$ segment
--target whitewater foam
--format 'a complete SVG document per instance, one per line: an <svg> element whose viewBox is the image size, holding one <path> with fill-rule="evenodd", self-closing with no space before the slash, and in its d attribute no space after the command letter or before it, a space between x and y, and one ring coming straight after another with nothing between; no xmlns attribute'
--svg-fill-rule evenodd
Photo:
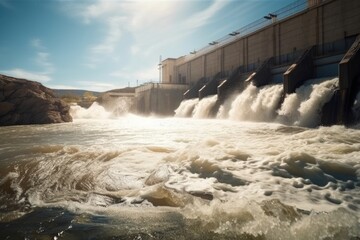
<svg viewBox="0 0 360 240"><path fill-rule="evenodd" d="M359 237L360 188L359 182L360 136L358 130L337 126L312 129L269 123L241 122L211 119L166 119L125 117L114 119L80 120L70 124L1 128L1 137L7 139L0 144L4 158L0 161L0 201L3 208L0 220L10 222L17 219L13 224L24 221L20 216L34 216L32 222L43 222L44 213L31 215L31 211L47 211L54 208L66 209L76 216L68 222L76 229L76 224L98 224L98 215L102 217L101 228L112 228L111 223L120 223L114 230L135 229L140 220L142 229L154 231L164 228L171 229L165 236L172 233L194 239L197 235L222 239L249 237L267 239L316 239L322 236L334 239ZM157 212L162 227L152 225ZM4 230L13 223L0 224ZM57 225L68 228L60 219ZM84 220L88 213L90 218Z"/></svg>
<svg viewBox="0 0 360 240"><path fill-rule="evenodd" d="M191 117L193 114L194 109L196 105L197 105L199 101L197 97L196 99L190 99L182 101L178 108L175 111L175 117Z"/></svg>
<svg viewBox="0 0 360 240"><path fill-rule="evenodd" d="M87 109L80 106L76 105L71 106L70 111L71 116L75 119L108 119L112 117L113 116L111 112L106 111L105 108L100 105L96 102L95 102L88 108Z"/></svg>
<svg viewBox="0 0 360 240"><path fill-rule="evenodd" d="M251 84L240 94L238 96L234 101L229 112L229 118L234 120L251 121L265 121L269 122L274 120L277 108L278 108L282 93L282 84L273 85L269 85L259 88Z"/></svg>
<svg viewBox="0 0 360 240"><path fill-rule="evenodd" d="M6 127L0 129L0 238L17 237L52 238L56 235L76 239L86 231L96 238L217 239L354 239L360 238L360 163L360 137L359 130L342 126L307 128L301 126L311 126L317 122L317 115L337 84L337 79L316 82L310 81L295 93L287 96L282 107L277 111L282 91L279 84L257 88L251 85L230 104L223 106L219 115L242 121L230 121L225 119L147 118L137 116L115 117L96 104L87 109L72 107L74 122L65 124ZM193 99L177 110L183 116L196 113L198 117L208 117L217 100L215 95L198 102ZM299 126L293 126L263 121L278 121Z"/></svg>
<svg viewBox="0 0 360 240"><path fill-rule="evenodd" d="M325 78L319 79L311 79L305 82L301 87L297 88L295 93L285 95L284 101L281 103L283 95L283 84L266 85L259 88L251 84L243 91L236 96L230 96L219 108L218 112L213 116L214 107L217 102L217 95L205 98L200 101L196 99L187 100L182 102L176 112L176 116L199 118L215 117L221 119L226 119L242 121L273 122L278 122L283 124L307 127L315 127L320 124L322 108L332 97L338 85L338 78L329 79ZM353 111L356 118L359 114L357 114L359 107L358 107L360 100L356 100L353 107ZM360 94L356 97L360 99Z"/></svg>
<svg viewBox="0 0 360 240"><path fill-rule="evenodd" d="M279 116L277 120L282 123L301 126L310 127L314 127L320 125L321 113L322 107L330 100L338 84L338 77L333 79L324 81L321 79L309 80L302 86L296 89L295 93L287 95L281 108L278 112Z"/></svg>
<svg viewBox="0 0 360 240"><path fill-rule="evenodd" d="M183 117L204 118L210 118L212 114L213 108L214 108L217 101L217 95L213 95L213 96L206 97L200 100L200 102L198 98L194 99L190 99L182 101L179 106L175 111L175 117Z"/></svg>
<svg viewBox="0 0 360 240"><path fill-rule="evenodd" d="M196 106L195 107L193 113L193 118L207 118L211 117L211 115L217 101L217 95L213 95L213 96L206 97L200 100Z"/></svg>

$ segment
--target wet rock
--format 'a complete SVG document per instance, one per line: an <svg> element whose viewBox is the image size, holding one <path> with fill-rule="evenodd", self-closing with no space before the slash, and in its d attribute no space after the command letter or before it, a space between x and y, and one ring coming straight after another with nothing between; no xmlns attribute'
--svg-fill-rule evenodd
<svg viewBox="0 0 360 240"><path fill-rule="evenodd" d="M0 126L14 125L37 124L60 123L67 122L71 122L72 118L69 113L70 107L63 101L55 97L51 89L45 87L41 84L37 82L0 75Z"/></svg>

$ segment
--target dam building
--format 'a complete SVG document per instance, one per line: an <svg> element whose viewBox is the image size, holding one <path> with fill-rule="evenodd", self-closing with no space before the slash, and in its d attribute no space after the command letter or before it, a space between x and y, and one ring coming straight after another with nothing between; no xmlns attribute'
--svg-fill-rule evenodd
<svg viewBox="0 0 360 240"><path fill-rule="evenodd" d="M283 91L284 95L292 93L308 79L327 77L339 77L339 86L332 98L324 107L323 111L322 124L345 124L351 121L350 110L352 104L360 87L360 52L360 0L298 0L274 12L272 12L256 21L230 33L226 36L214 41L209 41L209 45L178 58L169 58L162 61L159 65L161 73L161 83L149 84L136 89L136 99L138 111L145 113L153 112L163 114L172 114L183 99L200 98L217 94L217 105L222 104L228 96L235 92L240 92L250 83L258 87L272 83L283 84Z"/></svg>

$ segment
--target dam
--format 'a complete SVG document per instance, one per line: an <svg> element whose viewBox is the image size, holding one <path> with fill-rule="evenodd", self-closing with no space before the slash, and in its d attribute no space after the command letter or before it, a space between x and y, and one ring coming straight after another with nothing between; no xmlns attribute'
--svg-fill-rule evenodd
<svg viewBox="0 0 360 240"><path fill-rule="evenodd" d="M135 90L136 108L139 113L152 113L164 115L173 115L175 110L183 100L191 100L192 105L186 107L188 112L194 111L195 106L205 99L209 100L207 104L201 104L211 108L205 113L192 114L198 116L217 116L222 115L225 107L235 95L248 93L247 99L251 96L250 92L266 92L275 98L272 111L280 112L285 102L289 102L289 96L307 86L314 86L314 81L318 85L327 86L330 93L322 98L320 108L313 111L320 112L318 124L325 125L342 124L346 125L358 120L358 116L352 111L357 103L358 93L360 89L360 75L359 71L360 57L359 49L360 45L360 2L356 0L297 0L286 6L234 31L198 50L194 50L187 55L176 58L168 58L160 62L159 69L161 78L159 83L153 83L139 87ZM260 90L272 85L277 85L270 90ZM320 83L325 80L331 82L334 78L333 84ZM236 111L232 106L232 112ZM176 114L182 111L178 109Z"/></svg>
<svg viewBox="0 0 360 240"><path fill-rule="evenodd" d="M360 122L350 125L360 114L360 104L358 64L359 0L330 0L325 1L297 1L276 12L270 13L260 20L233 32L220 41L183 57L163 60L159 66L162 76L161 82L144 84L136 88L116 89L105 93L87 109L75 104L69 108L73 123L11 126L0 127L0 239L70 239L217 240L241 239L280 240L304 239L309 240L360 240ZM6 91L15 96L25 95L23 91ZM28 97L22 105L28 107L33 101ZM150 115L175 115L175 117L159 117ZM345 124L321 127L335 123ZM131 111L151 116L141 116Z"/></svg>

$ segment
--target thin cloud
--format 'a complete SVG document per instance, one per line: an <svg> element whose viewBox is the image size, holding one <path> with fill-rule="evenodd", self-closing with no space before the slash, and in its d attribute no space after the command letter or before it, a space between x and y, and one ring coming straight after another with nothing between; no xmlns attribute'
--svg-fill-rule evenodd
<svg viewBox="0 0 360 240"><path fill-rule="evenodd" d="M117 43L118 43L121 38L122 34L121 26L123 23L121 18L116 18L114 17L107 20L107 25L108 29L107 34L104 39L100 44L96 45L93 47L91 49L94 54L112 54L116 48Z"/></svg>
<svg viewBox="0 0 360 240"><path fill-rule="evenodd" d="M87 6L83 6L84 8L80 14L83 18L86 23L90 23L91 21L104 15L113 15L110 13L116 12L120 9L122 9L122 4L121 2L113 1L99 0Z"/></svg>
<svg viewBox="0 0 360 240"><path fill-rule="evenodd" d="M51 77L46 74L46 73L37 72L33 72L18 68L14 68L16 69L6 70L2 70L1 73L2 71L5 75L9 75L14 77L19 78L36 81L38 81L42 83L45 83L51 81Z"/></svg>
<svg viewBox="0 0 360 240"><path fill-rule="evenodd" d="M68 85L48 85L46 86L52 89L66 89L70 90L77 89L79 88L74 86Z"/></svg>
<svg viewBox="0 0 360 240"><path fill-rule="evenodd" d="M102 92L110 90L108 89L113 89L118 87L113 84L109 83L101 83L94 81L72 81L72 85L51 84L47 84L48 87L54 89L67 89L71 90L78 89L91 91Z"/></svg>
<svg viewBox="0 0 360 240"><path fill-rule="evenodd" d="M30 45L36 52L34 57L33 60L34 65L35 65L42 70L38 71L30 70L26 70L22 68L15 68L7 70L2 70L3 73L14 77L26 79L40 82L44 83L48 82L52 80L52 77L50 76L54 71L54 67L52 63L50 62L49 58L50 54L46 51L47 49L43 44L41 40L37 38L33 38L35 39L30 40Z"/></svg>
<svg viewBox="0 0 360 240"><path fill-rule="evenodd" d="M138 80L142 82L155 81L157 81L159 77L159 72L156 65L155 65L148 68L146 68L136 71L132 71L128 69L124 69L110 73L110 76L120 78L126 80Z"/></svg>
<svg viewBox="0 0 360 240"><path fill-rule="evenodd" d="M46 50L46 49L41 40L42 39L37 38L33 38L35 39L30 40L30 46L31 46L36 49L39 50Z"/></svg>
<svg viewBox="0 0 360 240"><path fill-rule="evenodd" d="M105 33L100 41L96 42L88 48L88 54L83 65L91 69L95 69L101 64L105 62L115 61L115 57L128 58L128 63L124 63L123 70L132 63L136 62L140 68L143 63L149 66L150 57L154 60L154 55L158 56L161 52L162 47L166 45L176 44L186 36L205 24L229 3L229 1L217 0L206 3L207 7L200 10L187 11L193 3L186 1L121 1L95 0L88 3L80 2L71 2L72 8L67 7L67 10L72 10L73 16L76 16L86 24L102 24L105 28ZM112 77L122 78L121 81L148 80L158 80L158 74L157 65L150 69L146 69L141 71L123 71L116 70L111 73ZM121 45L123 40L129 47L125 49Z"/></svg>
<svg viewBox="0 0 360 240"><path fill-rule="evenodd" d="M12 8L12 5L10 4L10 0L0 0L0 6L5 7L3 8L8 8L8 9Z"/></svg>
<svg viewBox="0 0 360 240"><path fill-rule="evenodd" d="M75 81L75 82L79 87L77 88L84 89L101 92L106 91L110 89L118 88L119 87L111 83L102 82L98 81Z"/></svg>
<svg viewBox="0 0 360 240"><path fill-rule="evenodd" d="M54 89L78 89L91 91L102 92L107 91L110 89L121 88L111 83L102 83L95 81L73 81L72 79L72 85L52 84L47 84L48 87Z"/></svg>
<svg viewBox="0 0 360 240"><path fill-rule="evenodd" d="M79 83L81 85L92 85L100 87L112 87L115 85L111 83L107 83L96 81L77 81L77 83Z"/></svg>
<svg viewBox="0 0 360 240"><path fill-rule="evenodd" d="M123 3L115 1L106 1L100 0L96 2L86 6L82 5L75 8L76 9L83 8L80 11L80 15L86 24L90 24L94 21L98 21L105 25L107 30L105 35L102 41L90 47L90 54L89 61L85 65L91 68L95 68L97 65L99 63L111 56L115 51L120 40L124 29L123 26L126 21L122 16L122 14L118 15L113 13L119 11L122 7Z"/></svg>
<svg viewBox="0 0 360 240"><path fill-rule="evenodd" d="M125 34L131 36L133 43L130 45L137 45L140 47L129 49L134 55L138 54L143 49L150 48L152 43L148 42L149 38L154 38L154 36L161 37L161 33L169 22L170 19L177 14L179 1L163 1L154 8L154 2L146 1L115 1L99 0L86 5L82 3L75 7L78 16L87 24L91 24L94 22L99 22L106 26L106 33L103 38L99 43L95 44L89 48L90 52L89 61L85 64L92 68L105 60L108 60L117 53L118 47Z"/></svg>
<svg viewBox="0 0 360 240"><path fill-rule="evenodd" d="M216 0L207 8L202 11L197 13L193 15L184 22L184 27L187 29L195 29L200 27L208 23L209 19L210 19L217 13L226 6L229 2L229 1L220 0Z"/></svg>
<svg viewBox="0 0 360 240"><path fill-rule="evenodd" d="M54 68L52 63L49 60L49 53L45 52L37 52L36 56L35 61L37 64L39 66L44 69L45 72L50 74L54 72Z"/></svg>
<svg viewBox="0 0 360 240"><path fill-rule="evenodd" d="M34 63L43 70L41 70L47 74L50 74L54 72L54 67L49 58L50 58L50 54L48 53L47 49L39 38L35 38L29 41L32 48L36 50L35 58L34 59Z"/></svg>

